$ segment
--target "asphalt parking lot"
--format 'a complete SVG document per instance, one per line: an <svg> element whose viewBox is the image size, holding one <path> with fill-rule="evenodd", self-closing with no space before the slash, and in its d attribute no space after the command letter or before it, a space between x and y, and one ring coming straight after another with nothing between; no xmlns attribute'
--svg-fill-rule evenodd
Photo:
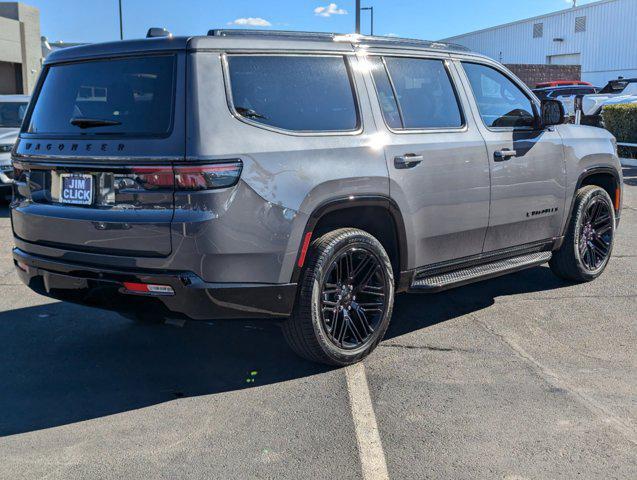
<svg viewBox="0 0 637 480"><path fill-rule="evenodd" d="M571 285L554 277L546 266L432 296L401 295L397 298L394 319L386 340L356 373L366 375L368 390L361 393L347 369L329 369L299 360L289 351L275 322L219 322L153 326L137 325L112 313L53 301L34 294L18 282L11 260L11 227L6 206L0 212L0 478L178 478L225 479L380 478L362 464L357 441L373 427L382 443L371 460L386 468L389 478L504 478L508 479L637 478L637 168L624 170L626 186L622 219L612 259L603 277L589 284ZM376 421L361 426L357 402L368 391Z"/></svg>

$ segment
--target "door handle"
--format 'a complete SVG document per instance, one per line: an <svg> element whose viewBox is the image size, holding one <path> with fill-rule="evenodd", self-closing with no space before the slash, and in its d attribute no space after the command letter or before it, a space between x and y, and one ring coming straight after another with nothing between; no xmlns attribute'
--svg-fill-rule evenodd
<svg viewBox="0 0 637 480"><path fill-rule="evenodd" d="M517 153L515 150L511 150L506 148L501 150L497 151L494 152L494 160L497 162L502 161L506 161L513 157L517 157Z"/></svg>
<svg viewBox="0 0 637 480"><path fill-rule="evenodd" d="M423 159L423 156L411 153L406 154L394 157L394 164L395 168L400 169L405 169L414 167L420 163Z"/></svg>

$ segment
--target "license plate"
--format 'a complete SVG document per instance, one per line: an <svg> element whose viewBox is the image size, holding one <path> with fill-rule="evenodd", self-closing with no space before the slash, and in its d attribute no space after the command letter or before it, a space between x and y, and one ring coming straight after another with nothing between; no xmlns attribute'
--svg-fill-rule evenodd
<svg viewBox="0 0 637 480"><path fill-rule="evenodd" d="M59 200L62 203L81 205L91 205L93 200L93 176L85 174L63 174L59 176L61 181Z"/></svg>

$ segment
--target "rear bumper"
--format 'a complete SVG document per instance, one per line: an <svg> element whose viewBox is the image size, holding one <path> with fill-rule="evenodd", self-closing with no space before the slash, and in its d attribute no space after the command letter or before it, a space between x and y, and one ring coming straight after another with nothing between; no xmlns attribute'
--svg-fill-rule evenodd
<svg viewBox="0 0 637 480"><path fill-rule="evenodd" d="M92 265L71 264L48 258L34 255L16 248L12 252L19 278L36 293L57 299L121 312L152 311L164 317L185 317L196 320L244 318L283 318L290 315L296 293L296 284L207 283L191 272L160 271L141 271L111 270ZM157 295L125 293L123 282L169 285L174 289L174 295Z"/></svg>

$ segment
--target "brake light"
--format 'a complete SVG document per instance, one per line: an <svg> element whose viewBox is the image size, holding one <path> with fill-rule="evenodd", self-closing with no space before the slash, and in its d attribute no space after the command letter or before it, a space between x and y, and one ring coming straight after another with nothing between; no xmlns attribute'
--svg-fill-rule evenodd
<svg viewBox="0 0 637 480"><path fill-rule="evenodd" d="M231 187L238 182L242 169L242 161L232 161L234 162L204 165L178 166L174 167L175 173L175 186L177 190L200 190Z"/></svg>
<svg viewBox="0 0 637 480"><path fill-rule="evenodd" d="M171 286L165 285L152 284L148 284L132 282L124 282L123 284L126 292L133 293L149 294L160 295L174 295L174 290Z"/></svg>
<svg viewBox="0 0 637 480"><path fill-rule="evenodd" d="M172 167L134 167L132 170L135 175L135 179L136 183L147 189L173 188L174 184L174 175Z"/></svg>
<svg viewBox="0 0 637 480"><path fill-rule="evenodd" d="M231 187L237 183L242 170L242 161L233 161L215 164L166 167L157 166L141 167L133 167L132 172L135 176L135 184L147 189L175 188L177 190L201 190Z"/></svg>

